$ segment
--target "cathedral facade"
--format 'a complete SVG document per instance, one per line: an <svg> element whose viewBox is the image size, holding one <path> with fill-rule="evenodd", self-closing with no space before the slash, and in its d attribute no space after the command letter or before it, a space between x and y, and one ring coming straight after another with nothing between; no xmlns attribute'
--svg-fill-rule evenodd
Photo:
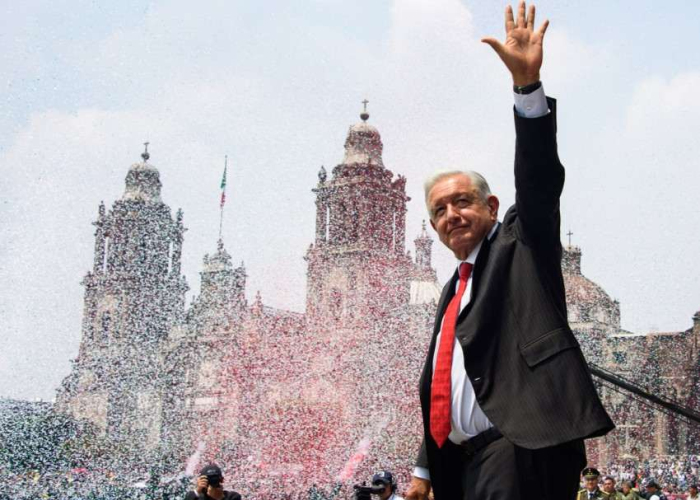
<svg viewBox="0 0 700 500"><path fill-rule="evenodd" d="M203 258L200 292L185 308L186 281L179 271L184 229L181 211L172 219L169 208L160 199L159 173L146 157L128 170L125 193L107 214L101 205L96 226L95 266L86 276L84 320L80 351L71 372L58 391L56 408L93 423L109 439L136 440L141 444L126 454L141 455L166 450L175 468L193 460L215 459L231 468L230 479L251 493L272 480L287 492L347 479L383 464L410 464L419 446L421 423L416 386L432 327L432 315L441 290L431 263L432 242L425 227L415 240L415 259L406 250L406 178L394 175L383 163L381 137L366 115L348 130L343 161L327 173L322 166L313 189L317 211L315 236L306 253L307 271L307 299L304 314L267 307L258 293L251 304L246 299L247 272L243 264L236 266L220 240L214 253Z"/></svg>
<svg viewBox="0 0 700 500"><path fill-rule="evenodd" d="M269 490L271 483L283 491L307 491L315 485L367 478L374 469L393 468L404 483L408 480L422 432L417 382L432 331L435 308L441 289L431 262L432 240L424 227L415 239L413 258L406 248L406 177L396 176L383 164L381 136L365 114L348 130L343 160L329 172L322 166L312 189L316 202L316 230L305 256L307 267L306 307L303 313L267 307L259 293L249 304L245 265L236 266L220 239L214 253L203 258L200 292L186 308L185 297L188 286L180 266L185 229L181 210L174 216L160 198L160 178L147 153L128 170L124 194L108 211L100 204L96 224L94 268L84 277L85 296L80 348L72 370L57 392L56 409L92 423L108 438L122 444L126 461L151 456L167 456L167 468L179 470L207 460L217 460L240 492ZM698 365L699 312L690 330L665 334L634 334L620 330L620 305L581 273L581 249L565 247L563 265L569 320L589 362L644 383L651 372L656 389L697 409ZM601 385L600 392L619 429L592 444L591 450L596 461L690 452L693 438L669 417L651 410Z"/></svg>
<svg viewBox="0 0 700 500"><path fill-rule="evenodd" d="M567 296L567 311L569 323L577 338L589 363L666 400L698 412L700 407L697 394L700 371L700 311L693 315L691 325L687 330L674 332L650 332L636 333L623 330L620 325L620 305L599 286L583 275L581 269L581 249L570 245L564 249L562 267ZM588 442L589 459L604 468L609 464L628 462L641 463L648 458L700 454L700 445L695 427L679 416L619 388L596 379L601 397L617 428L606 436Z"/></svg>

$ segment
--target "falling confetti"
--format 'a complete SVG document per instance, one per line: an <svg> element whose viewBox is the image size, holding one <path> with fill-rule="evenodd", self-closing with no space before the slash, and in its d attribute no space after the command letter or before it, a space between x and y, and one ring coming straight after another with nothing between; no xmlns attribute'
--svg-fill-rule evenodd
<svg viewBox="0 0 700 500"><path fill-rule="evenodd" d="M55 405L0 401L0 479L14 498L181 498L202 465L213 461L222 466L226 487L255 499L324 499L350 497L353 483L367 481L376 470L392 470L401 486L409 482L422 433L417 384L432 332L436 303L441 289L431 262L432 242L425 225L415 241L414 259L405 247L406 179L389 171L383 163L381 136L369 120L366 103L361 122L349 128L343 162L328 172L321 166L313 192L316 200L316 235L304 258L309 266L305 314L268 307L259 293L250 305L246 299L247 271L243 263L236 267L221 234L214 254L203 257L200 293L186 306L187 279L180 273L185 230L182 210L173 215L162 201L160 176L146 148L140 161L128 170L124 195L108 209L101 203L96 221L94 263L83 281L85 296L81 345L72 370L59 389ZM647 389L692 408L698 409L700 313L686 332L635 334L620 330L620 305L581 273L581 250L569 244L564 250L563 268L570 322L589 361L626 376ZM683 489L698 478L697 428L601 382L600 392L619 428L607 437L589 443L589 462L621 481L653 477L669 487ZM224 209L225 169L219 206Z"/></svg>

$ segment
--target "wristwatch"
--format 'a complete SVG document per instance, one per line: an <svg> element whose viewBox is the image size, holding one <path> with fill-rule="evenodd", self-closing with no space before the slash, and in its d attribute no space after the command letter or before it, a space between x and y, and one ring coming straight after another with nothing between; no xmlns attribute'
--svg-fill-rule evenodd
<svg viewBox="0 0 700 500"><path fill-rule="evenodd" d="M530 94L542 87L542 81L538 81L524 86L513 85L513 91L518 94L525 95Z"/></svg>

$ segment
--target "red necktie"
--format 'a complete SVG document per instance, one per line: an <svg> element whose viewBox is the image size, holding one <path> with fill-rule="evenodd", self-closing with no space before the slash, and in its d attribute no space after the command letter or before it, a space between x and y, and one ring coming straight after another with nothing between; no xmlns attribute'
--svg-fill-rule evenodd
<svg viewBox="0 0 700 500"><path fill-rule="evenodd" d="M469 263L461 263L459 269L459 286L457 292L450 302L444 314L438 353L431 386L430 432L440 449L444 445L451 430L451 375L456 322L459 315L461 302L473 266Z"/></svg>

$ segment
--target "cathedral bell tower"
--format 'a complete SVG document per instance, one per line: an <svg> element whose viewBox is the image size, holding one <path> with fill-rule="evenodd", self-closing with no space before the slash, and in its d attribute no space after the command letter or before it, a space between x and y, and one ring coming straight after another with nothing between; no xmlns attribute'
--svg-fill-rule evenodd
<svg viewBox="0 0 700 500"><path fill-rule="evenodd" d="M222 334L234 325L241 323L247 304L245 297L246 282L247 274L243 263L238 267L234 268L231 257L224 247L223 239L218 239L216 254L210 255L205 255L201 274L201 282L200 295L194 299L191 307L187 314L187 324L198 335Z"/></svg>
<svg viewBox="0 0 700 500"><path fill-rule="evenodd" d="M306 254L308 266L307 315L312 324L316 321L325 326L330 321L348 326L368 318L391 314L407 304L409 296L410 260L405 251L406 204L409 199L405 191L406 179L401 176L395 177L384 165L382 156L383 146L378 130L366 122L370 117L365 108L360 122L350 127L345 143L345 154L342 162L333 169L330 178L323 166L319 172L317 187L312 190L316 195L316 222L315 241Z"/></svg>
<svg viewBox="0 0 700 500"><path fill-rule="evenodd" d="M149 156L147 149L142 155L143 161L131 166L126 177L124 195L106 212L104 204L100 205L96 222L94 263L82 283L85 289L82 335L78 358L74 362L73 372L67 378L59 391L57 404L78 418L91 420L112 438L128 441L138 438L145 449L158 442L160 427L160 357L161 349L172 327L182 321L187 284L181 273L181 258L184 229L181 210L173 219L170 209L160 198L161 184L158 170L148 162Z"/></svg>

